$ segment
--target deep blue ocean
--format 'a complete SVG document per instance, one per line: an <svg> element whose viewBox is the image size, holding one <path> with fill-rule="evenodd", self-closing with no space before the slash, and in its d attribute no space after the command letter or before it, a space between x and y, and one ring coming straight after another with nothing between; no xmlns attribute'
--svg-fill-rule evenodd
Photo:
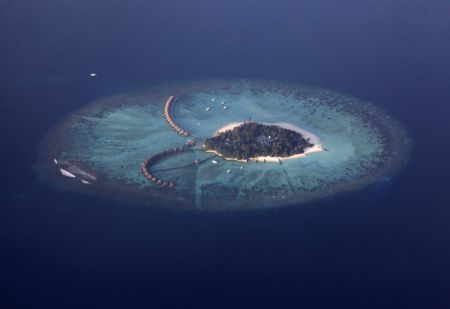
<svg viewBox="0 0 450 309"><path fill-rule="evenodd" d="M204 1L13 1L0 1L0 308L450 308L450 2L443 0L395 0ZM39 142L47 130L66 114L100 97L168 82L210 78L255 78L300 83L346 93L380 106L405 125L414 144L410 162L399 175L361 191L311 204L266 211L217 214L178 212L100 199L54 189L39 181L32 167L36 161ZM98 72L98 79L89 78L89 72Z"/></svg>

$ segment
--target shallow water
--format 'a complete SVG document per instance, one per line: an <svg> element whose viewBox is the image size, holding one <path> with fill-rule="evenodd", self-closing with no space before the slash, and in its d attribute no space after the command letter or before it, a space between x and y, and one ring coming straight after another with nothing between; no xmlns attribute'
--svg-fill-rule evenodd
<svg viewBox="0 0 450 309"><path fill-rule="evenodd" d="M69 182L78 184L74 189L83 192L86 182L90 181L88 192L104 196L104 191L115 183L121 197L131 187L136 201L146 202L159 196L152 204L159 206L203 210L224 210L257 209L302 203L358 189L384 178L396 174L407 161L409 154L410 141L400 124L374 105L330 91L280 83L248 80L223 80L168 85L163 87L101 99L66 117L44 140L39 171L47 176L53 174L51 181L62 186ZM201 146L204 140L212 135L220 128L249 118L260 123L286 123L306 128L318 136L325 151L310 154L305 157L277 162L255 162L241 163L219 157L213 159L219 163L212 164L212 154L204 152ZM171 109L175 123L190 134L190 138L196 140L197 145L184 154L158 164L156 177L176 183L176 188L163 188L145 179L138 167L144 160L168 149L184 146L188 138L181 136L168 126L162 114L163 105L168 94L175 95L176 100ZM87 168L95 175L99 175L95 181L89 180L81 172L67 180L56 172L61 168L60 162L68 163L71 170ZM193 161L198 160L202 162L195 168Z"/></svg>
<svg viewBox="0 0 450 309"><path fill-rule="evenodd" d="M126 307L177 308L195 307L214 308L264 307L285 308L449 308L450 232L448 221L450 198L450 127L448 122L450 95L450 25L448 1L355 1L313 0L284 2L276 1L167 1L163 2L79 1L42 1L0 2L0 192L0 308L122 308ZM238 78L274 80L328 89L372 103L405 125L413 144L411 159L401 174L359 191L297 207L227 214L177 212L80 194L73 190L55 189L40 181L34 169L39 153L38 145L48 130L64 116L100 98L175 82ZM109 187L112 196L119 194L115 187ZM96 79L88 78L91 72L99 73Z"/></svg>

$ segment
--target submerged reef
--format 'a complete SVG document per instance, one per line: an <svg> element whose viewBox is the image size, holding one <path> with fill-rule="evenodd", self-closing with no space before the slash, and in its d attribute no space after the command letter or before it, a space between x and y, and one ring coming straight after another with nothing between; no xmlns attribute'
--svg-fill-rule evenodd
<svg viewBox="0 0 450 309"><path fill-rule="evenodd" d="M137 92L125 93L99 99L65 117L49 131L42 141L36 169L43 180L57 187L118 200L171 208L217 211L230 210L257 209L299 204L358 189L397 173L408 159L410 142L401 124L377 107L349 96L326 90L276 82L248 80L217 80L168 84ZM239 136L239 144L232 133L248 127L244 125L261 126L246 138ZM222 153L206 152L202 145L208 150L218 150L217 145L223 145L240 145L226 153L227 146L221 148ZM228 155L247 162L226 160Z"/></svg>

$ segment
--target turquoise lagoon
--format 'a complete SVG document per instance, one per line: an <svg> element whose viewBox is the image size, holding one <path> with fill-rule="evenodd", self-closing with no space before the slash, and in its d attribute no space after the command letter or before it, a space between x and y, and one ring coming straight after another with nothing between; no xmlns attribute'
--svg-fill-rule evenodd
<svg viewBox="0 0 450 309"><path fill-rule="evenodd" d="M299 204L361 188L395 174L407 160L410 143L402 125L374 105L337 92L277 82L248 80L222 80L191 82L164 85L145 90L102 98L68 115L49 132L42 143L40 159L37 168L43 179L58 187L110 198L172 208L206 210L232 210L257 209ZM309 131L319 137L322 145L327 151L312 153L305 157L285 160L281 164L273 162L262 163L229 161L205 152L200 147L168 158L151 167L159 178L176 182L177 186L171 189L161 188L145 179L140 171L140 164L150 156L170 148L184 145L187 140L168 126L163 117L163 105L171 94L177 98L172 115L178 125L192 134L197 144L231 122L242 122L250 117L254 121L269 123L288 123ZM96 178L87 179L89 184L81 182L82 173L73 178L61 176L61 167L71 171L83 170ZM198 166L193 165L194 159L203 162Z"/></svg>

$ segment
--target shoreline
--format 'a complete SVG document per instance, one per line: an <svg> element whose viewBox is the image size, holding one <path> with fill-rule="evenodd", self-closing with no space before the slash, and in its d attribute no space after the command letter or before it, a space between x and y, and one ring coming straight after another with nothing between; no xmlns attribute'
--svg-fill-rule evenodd
<svg viewBox="0 0 450 309"><path fill-rule="evenodd" d="M249 158L250 161L256 161L277 162L285 160L296 159L308 156L311 153L320 152L324 150L320 142L320 138L313 133L288 123L260 123L267 125L274 125L297 132L298 133L302 134L305 139L309 139L313 146L305 149L303 153L294 155L287 157L283 157L261 156L257 157ZM244 124L244 122L233 122L217 130L213 135L214 137L220 133L231 130L240 125ZM242 162L246 162L246 160L234 158L225 157L221 154L213 150L209 150L205 152L216 154L226 160Z"/></svg>

